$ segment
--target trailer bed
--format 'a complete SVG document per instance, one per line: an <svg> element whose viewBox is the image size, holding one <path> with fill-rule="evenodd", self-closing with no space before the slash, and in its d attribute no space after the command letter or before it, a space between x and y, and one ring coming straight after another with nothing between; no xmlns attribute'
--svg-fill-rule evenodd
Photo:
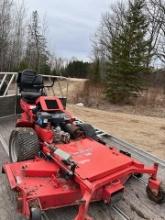
<svg viewBox="0 0 165 220"><path fill-rule="evenodd" d="M127 183L123 199L116 204L112 206L106 205L101 202L92 204L90 206L90 212L93 217L97 220L101 219L108 220L121 220L119 219L130 220L135 219L139 220L146 219L161 220L165 220L165 204L160 205L156 204L148 199L145 190L146 179L144 175L143 178L139 179L133 178ZM138 149L108 134L106 134L98 129L96 129L99 136L105 140L108 144L123 150L127 150L136 158L147 164L151 164L155 160L160 164L159 175L165 183L165 161L161 160ZM7 186L7 182L4 175L0 173L0 220L24 220L15 210L15 206L16 202L11 200L11 192ZM15 117L9 116L0 119L0 165L9 160L8 155L8 144L10 133L14 127L15 123ZM69 220L73 219L76 213L77 207L68 207L60 209L47 211L43 219L52 220ZM77 123L82 123L78 119Z"/></svg>

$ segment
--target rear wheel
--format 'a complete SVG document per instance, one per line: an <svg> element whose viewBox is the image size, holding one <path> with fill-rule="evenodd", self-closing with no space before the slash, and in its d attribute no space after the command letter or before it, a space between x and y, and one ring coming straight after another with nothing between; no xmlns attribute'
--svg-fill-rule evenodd
<svg viewBox="0 0 165 220"><path fill-rule="evenodd" d="M31 128L19 127L21 128L16 128L16 129L12 131L9 142L9 154L11 162L15 162L22 161L26 160L33 159L40 149L39 145L39 141L36 132Z"/></svg>
<svg viewBox="0 0 165 220"><path fill-rule="evenodd" d="M89 137L90 137L97 140L97 137L95 129L89 124L84 123L82 124L78 124L78 128L79 127L81 131L83 131L86 136Z"/></svg>

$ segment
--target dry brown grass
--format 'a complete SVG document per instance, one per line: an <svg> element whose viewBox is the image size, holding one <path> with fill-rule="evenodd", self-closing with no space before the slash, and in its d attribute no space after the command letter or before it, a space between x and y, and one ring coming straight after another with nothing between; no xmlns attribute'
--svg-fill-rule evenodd
<svg viewBox="0 0 165 220"><path fill-rule="evenodd" d="M78 90L76 94L76 90L75 92L75 99L71 100L74 102L72 103L77 103L81 102L84 103L85 106L91 107L95 107L99 108L102 103L103 105L104 101L104 86L99 84L92 84L88 81L86 81L84 85L83 90Z"/></svg>
<svg viewBox="0 0 165 220"><path fill-rule="evenodd" d="M83 86L79 89L73 86L72 89L74 96L70 97L69 101L74 104L81 102L84 103L85 106L104 110L109 110L117 112L123 112L131 114L136 114L149 116L164 117L165 117L165 94L163 89L159 88L150 88L141 92L141 93L138 98L133 101L132 105L114 105L108 102L105 98L105 89L103 85L101 85L91 84L87 81L83 83ZM79 83L79 88L80 88L80 84Z"/></svg>
<svg viewBox="0 0 165 220"><path fill-rule="evenodd" d="M148 88L148 89L142 92L139 96L135 102L135 105L140 106L138 105L151 106L164 106L165 104L165 96L164 89L160 88Z"/></svg>
<svg viewBox="0 0 165 220"><path fill-rule="evenodd" d="M68 99L69 103L77 104L78 103L83 103L85 106L94 108L116 112L121 112L125 113L142 115L151 116L161 117L164 118L165 116L165 94L163 89L157 88L149 88L149 89L142 92L136 100L135 99L132 105L115 105L111 104L105 99L104 86L99 84L93 84L89 83L89 81L85 79L70 79L69 82L69 88ZM61 82L61 86L64 96L66 95L66 84L65 82ZM57 95L61 95L58 85L55 85L55 94ZM49 95L53 95L53 94L50 89L49 94Z"/></svg>
<svg viewBox="0 0 165 220"><path fill-rule="evenodd" d="M54 95L55 93L55 95L59 96L63 95L61 96L67 96L69 101L71 102L75 102L76 98L78 94L79 93L84 91L84 87L87 80L85 79L77 79L72 78L68 79L68 95L67 92L67 83L66 81L62 81L56 82L53 88L53 91L52 88L48 88L47 91L49 95ZM54 94L53 93L54 90Z"/></svg>

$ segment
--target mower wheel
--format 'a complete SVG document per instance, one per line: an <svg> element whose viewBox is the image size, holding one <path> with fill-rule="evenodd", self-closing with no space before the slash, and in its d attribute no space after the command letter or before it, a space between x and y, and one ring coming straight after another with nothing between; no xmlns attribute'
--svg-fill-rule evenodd
<svg viewBox="0 0 165 220"><path fill-rule="evenodd" d="M96 140L97 138L96 132L94 128L89 124L83 123L84 124L80 124L78 125L81 131L83 131L86 136L89 137L90 137Z"/></svg>
<svg viewBox="0 0 165 220"><path fill-rule="evenodd" d="M40 149L39 145L39 141L37 135L33 129L31 128L19 127L12 131L9 142L9 154L11 162L25 161L26 160L33 159Z"/></svg>
<svg viewBox="0 0 165 220"><path fill-rule="evenodd" d="M141 173L134 173L133 176L139 179L143 177L143 174Z"/></svg>
<svg viewBox="0 0 165 220"><path fill-rule="evenodd" d="M163 184L161 184L160 189L158 195L155 195L149 187L149 186L146 187L146 191L149 199L152 201L157 202L155 203L160 204L164 202L165 202L165 185Z"/></svg>
<svg viewBox="0 0 165 220"><path fill-rule="evenodd" d="M41 220L42 219L41 210L38 208L31 208L31 216L30 220Z"/></svg>

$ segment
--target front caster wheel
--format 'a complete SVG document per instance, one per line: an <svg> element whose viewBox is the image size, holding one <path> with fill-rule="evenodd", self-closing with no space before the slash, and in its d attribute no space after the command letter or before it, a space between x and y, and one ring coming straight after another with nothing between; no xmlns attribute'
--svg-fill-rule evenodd
<svg viewBox="0 0 165 220"><path fill-rule="evenodd" d="M41 210L38 208L31 208L31 216L30 220L41 220L42 219Z"/></svg>
<svg viewBox="0 0 165 220"><path fill-rule="evenodd" d="M149 187L149 186L146 187L146 191L149 199L159 204L163 203L164 201L165 203L165 185L161 185L160 188L159 193L156 195Z"/></svg>

